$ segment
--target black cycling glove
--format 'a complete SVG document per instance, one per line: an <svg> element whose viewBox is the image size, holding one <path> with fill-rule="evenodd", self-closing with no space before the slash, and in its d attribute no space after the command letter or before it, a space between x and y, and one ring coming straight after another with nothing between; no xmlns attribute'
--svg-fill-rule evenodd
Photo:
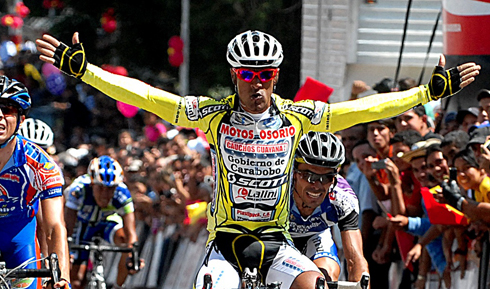
<svg viewBox="0 0 490 289"><path fill-rule="evenodd" d="M446 70L441 66L436 66L432 74L428 87L430 92L430 96L432 100L435 100L449 96L459 91L460 89L461 79L460 74L457 68L455 67Z"/></svg>
<svg viewBox="0 0 490 289"><path fill-rule="evenodd" d="M54 55L55 62L54 65L64 72L69 75L77 78L81 78L84 74L87 66L87 62L85 52L83 46L79 43L75 44L70 47L63 43L59 43L61 44L56 48Z"/></svg>
<svg viewBox="0 0 490 289"><path fill-rule="evenodd" d="M443 190L443 195L446 200L448 204L460 211L461 211L461 205L464 198L460 193L460 189L456 181L454 180L449 180L451 181L441 183L441 186Z"/></svg>

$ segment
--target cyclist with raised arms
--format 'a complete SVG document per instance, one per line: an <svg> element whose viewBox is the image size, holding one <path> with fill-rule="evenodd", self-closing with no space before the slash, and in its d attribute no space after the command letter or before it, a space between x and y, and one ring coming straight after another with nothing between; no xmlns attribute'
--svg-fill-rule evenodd
<svg viewBox="0 0 490 289"><path fill-rule="evenodd" d="M331 227L337 223L340 230L347 265L349 281L356 282L360 281L363 272L369 272L367 262L363 255L362 237L358 226L359 208L358 200L354 192L346 180L338 174L340 167L345 159L345 149L341 141L331 133L321 132L310 132L302 136L296 153L293 176L293 185L291 202L290 226L289 231L296 247L300 250L316 264L325 276L328 281L338 281L341 269L336 246L331 235Z"/></svg>
<svg viewBox="0 0 490 289"><path fill-rule="evenodd" d="M94 236L100 236L112 245L125 246L131 248L138 239L135 226L134 206L130 192L123 182L123 169L117 161L108 156L101 156L91 160L86 174L76 178L70 186L65 189L66 204L65 215L68 233L73 236L75 244L83 244L83 242L90 242ZM71 278L74 289L80 289L84 287L89 251L75 251L73 264L71 271ZM116 281L117 288L121 288L130 272L126 266L130 259L128 253L122 253L118 266L118 273Z"/></svg>
<svg viewBox="0 0 490 289"><path fill-rule="evenodd" d="M186 127L196 127L204 131L210 144L215 182L213 200L208 207L208 253L196 279L196 288L202 288L204 274L212 274L214 289L238 287L241 273L245 267L258 268L263 282L282 281L282 288L314 288L316 280L321 274L315 264L293 248L288 230L290 205L289 191L292 178L292 166L297 145L301 136L307 131L338 131L358 123L397 115L414 106L450 95L472 82L481 67L471 62L449 70L444 69L444 58L441 58L430 83L407 91L376 95L353 101L329 104L321 102L305 101L294 103L273 93L279 78L279 66L284 58L281 44L271 35L258 31L246 31L238 35L229 42L226 57L231 66L230 75L237 92L219 101L209 97L199 96L182 97L150 86L138 80L112 74L88 63L77 33L72 38L73 45L69 47L50 35L45 35L36 41L43 61L53 64L66 73L80 79L113 98L152 112L173 124Z"/></svg>
<svg viewBox="0 0 490 289"><path fill-rule="evenodd" d="M69 287L69 261L67 235L63 214L63 207L62 188L64 181L61 170L46 152L32 142L17 134L20 127L27 113L31 107L31 99L27 89L22 83L4 76L0 76L0 249L1 257L6 263L7 268L14 268L29 260L40 259L40 250L36 233L37 221L35 217L39 209L42 208L41 225L46 236L47 252L58 254L62 280L54 284L55 288ZM43 286L41 278L25 278L12 281L12 288L20 288L39 289ZM32 269L41 268L41 262L32 262L25 268Z"/></svg>

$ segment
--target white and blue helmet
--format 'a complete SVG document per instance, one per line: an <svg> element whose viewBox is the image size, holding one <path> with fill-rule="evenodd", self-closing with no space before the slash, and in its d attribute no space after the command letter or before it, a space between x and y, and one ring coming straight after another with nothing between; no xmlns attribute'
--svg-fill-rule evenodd
<svg viewBox="0 0 490 289"><path fill-rule="evenodd" d="M117 161L110 157L105 155L100 157L92 159L88 167L88 173L92 181L92 184L99 184L105 186L111 187L116 186L123 182L124 175L123 170L121 166Z"/></svg>

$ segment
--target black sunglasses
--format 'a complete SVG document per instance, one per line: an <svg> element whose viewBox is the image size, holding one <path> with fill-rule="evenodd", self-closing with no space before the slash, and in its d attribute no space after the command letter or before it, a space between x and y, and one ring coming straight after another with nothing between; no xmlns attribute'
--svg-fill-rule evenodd
<svg viewBox="0 0 490 289"><path fill-rule="evenodd" d="M11 104L5 103L0 103L0 110L1 110L3 115L6 116L12 116L18 114L19 110L20 109L16 106Z"/></svg>
<svg viewBox="0 0 490 289"><path fill-rule="evenodd" d="M313 184L318 181L323 185L328 185L326 184L332 183L337 174L337 173L334 172L325 174L317 174L310 171L304 171L296 169L295 170L296 172L300 174L303 179L306 179L309 183Z"/></svg>

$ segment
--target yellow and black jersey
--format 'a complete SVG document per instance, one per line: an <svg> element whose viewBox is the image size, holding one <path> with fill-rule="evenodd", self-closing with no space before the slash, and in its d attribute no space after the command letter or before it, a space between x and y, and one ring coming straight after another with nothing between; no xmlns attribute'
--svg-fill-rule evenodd
<svg viewBox="0 0 490 289"><path fill-rule="evenodd" d="M82 80L115 99L155 113L167 121L179 126L199 128L204 131L211 148L215 186L213 200L208 207L208 227L211 241L215 236L216 231L237 233L245 231L282 232L289 238L288 227L292 167L295 151L301 136L308 131L338 131L352 126L356 124L397 115L419 104L426 104L429 99L429 92L423 85L408 91L375 95L352 101L329 104L317 101L305 101L294 103L290 100L285 100L274 94L270 110L257 122L251 115L240 108L238 94L231 95L219 101L212 98L200 96L190 96L182 97L150 86L138 80L109 73L93 65L89 64Z"/></svg>

